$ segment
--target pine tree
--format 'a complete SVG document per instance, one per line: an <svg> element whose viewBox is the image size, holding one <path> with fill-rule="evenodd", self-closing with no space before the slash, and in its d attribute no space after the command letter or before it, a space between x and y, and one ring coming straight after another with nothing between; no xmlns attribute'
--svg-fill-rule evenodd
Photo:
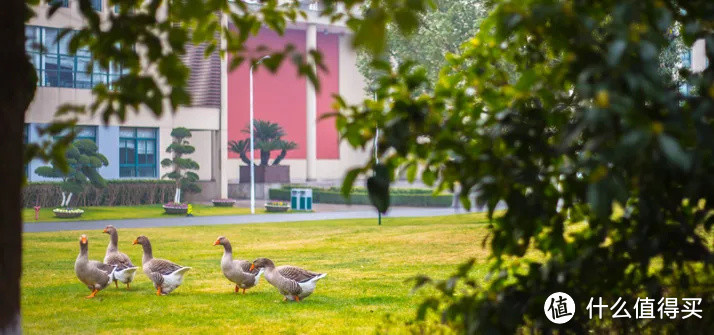
<svg viewBox="0 0 714 335"><path fill-rule="evenodd" d="M191 131L183 127L173 128L171 134L173 141L166 149L166 153L173 153L173 159L165 159L160 162L163 167L173 167L173 171L165 174L161 177L171 179L176 182L176 190L174 202L180 203L181 197L181 192L184 191L191 193L197 193L202 190L196 183L199 178L197 174L191 170L199 170L199 164L195 161L189 158L182 157L194 152L195 148L189 144L187 138L191 138Z"/></svg>

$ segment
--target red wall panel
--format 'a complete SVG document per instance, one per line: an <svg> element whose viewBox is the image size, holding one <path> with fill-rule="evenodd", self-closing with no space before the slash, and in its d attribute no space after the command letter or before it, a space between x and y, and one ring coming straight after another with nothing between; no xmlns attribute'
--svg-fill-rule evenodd
<svg viewBox="0 0 714 335"><path fill-rule="evenodd" d="M299 148L288 152L286 158L306 159L306 80L297 75L297 70L290 60L286 59L275 74L263 68L254 71L254 111L255 119L267 120L279 123L287 133L284 139L296 142ZM249 121L249 72L250 64L246 61L240 66L228 73L228 140L236 140L248 138L248 134L242 133ZM327 35L318 32L318 49L323 53L328 72L319 73L322 87L317 97L318 118L323 114L331 111L332 95L339 92L339 54L338 35ZM288 43L293 44L301 53L305 51L306 38L304 30L287 30L282 37L271 30L263 29L258 35L247 42L247 47L250 51L260 45L279 51ZM338 136L333 119L318 120L317 132L317 159L339 158ZM229 153L229 158L238 158L237 154ZM274 151L273 156L279 154Z"/></svg>
<svg viewBox="0 0 714 335"><path fill-rule="evenodd" d="M318 33L317 40L317 46L323 56L323 62L327 68L327 72L321 71L317 74L320 81L321 89L317 96L317 116L318 120L317 131L317 159L339 159L339 150L338 133L335 124L335 118L319 119L322 115L333 112L332 105L334 101L333 95L339 93L339 37L334 34L328 34Z"/></svg>

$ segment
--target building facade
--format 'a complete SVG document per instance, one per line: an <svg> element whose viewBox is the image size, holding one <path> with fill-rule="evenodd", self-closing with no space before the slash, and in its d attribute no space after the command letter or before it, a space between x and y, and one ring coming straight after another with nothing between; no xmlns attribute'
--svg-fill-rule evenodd
<svg viewBox="0 0 714 335"><path fill-rule="evenodd" d="M176 127L186 127L192 131L191 143L197 150L191 157L201 165L198 172L204 192L196 198L205 199L228 196L229 184L238 182L241 159L228 151L227 142L245 137L241 131L248 123L249 101L248 78L250 65L246 63L228 73L227 61L214 54L206 58L201 45L189 48L183 60L191 69L189 87L193 104L157 118L145 109L126 117L124 124L113 120L105 126L99 116L80 115L77 130L80 138L90 139L98 145L98 150L108 158L110 164L99 171L107 179L157 179L170 171L160 166L160 161L171 156L165 150L171 141L170 131ZM356 67L356 55L349 45L350 35L344 26L318 17L319 2L305 3L306 18L290 25L282 37L266 29L248 42L250 48L261 45L280 50L289 42L299 50L318 49L324 54L327 71L319 72L322 88L319 92L303 78L299 77L294 66L287 60L275 75L261 68L254 72L255 118L279 123L286 131L285 140L297 142L297 149L289 152L283 163L291 167L291 180L295 182L310 180L340 179L348 168L365 161L368 154L351 149L339 141L333 120L319 120L320 116L331 111L332 96L338 93L354 104L364 97L363 80ZM38 74L38 86L35 97L26 114L26 140L32 143L49 139L40 137L39 130L54 120L57 108L64 104L92 104L91 88L99 83L109 84L124 71L118 64L106 72L95 67L94 73L85 73L92 56L88 51L80 50L72 56L68 50L69 37L56 41L60 28L80 28L83 23L76 0L62 0L62 7L49 20L45 14L50 7L46 0L35 9L38 14L26 25L27 49ZM36 160L27 167L29 181L47 181L33 171L46 163ZM109 8L107 0L94 0L93 5L102 16L112 15L114 8ZM261 5L249 2L253 7Z"/></svg>

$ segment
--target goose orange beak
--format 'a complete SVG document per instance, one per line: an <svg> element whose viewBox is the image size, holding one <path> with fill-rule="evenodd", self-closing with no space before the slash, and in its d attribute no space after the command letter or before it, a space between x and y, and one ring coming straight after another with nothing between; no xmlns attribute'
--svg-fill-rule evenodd
<svg viewBox="0 0 714 335"><path fill-rule="evenodd" d="M251 264L251 266L249 270L249 271L253 271L255 269L255 265L253 264Z"/></svg>
<svg viewBox="0 0 714 335"><path fill-rule="evenodd" d="M106 227L103 231L103 233L107 233L107 230Z"/></svg>
<svg viewBox="0 0 714 335"><path fill-rule="evenodd" d="M83 235L81 237L81 242L84 244L88 243L87 242L87 237Z"/></svg>
<svg viewBox="0 0 714 335"><path fill-rule="evenodd" d="M218 240L214 241L213 245L215 246L220 244L220 241L217 239Z"/></svg>
<svg viewBox="0 0 714 335"><path fill-rule="evenodd" d="M138 244L138 239L135 239L132 244L134 245Z"/></svg>

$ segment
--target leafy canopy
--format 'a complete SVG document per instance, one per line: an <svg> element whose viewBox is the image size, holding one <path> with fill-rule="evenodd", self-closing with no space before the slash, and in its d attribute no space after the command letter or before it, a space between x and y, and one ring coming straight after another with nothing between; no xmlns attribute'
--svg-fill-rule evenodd
<svg viewBox="0 0 714 335"><path fill-rule="evenodd" d="M260 151L260 166L277 165L283 160L289 150L297 149L297 144L292 141L286 141L281 138L285 135L285 131L279 124L263 120L254 120L254 148ZM251 163L247 155L250 151L250 145L249 138L246 139L229 141L228 146L229 150L238 154L244 163L250 165ZM271 165L269 162L271 151L281 151ZM250 134L250 123L241 131L246 134Z"/></svg>
<svg viewBox="0 0 714 335"><path fill-rule="evenodd" d="M347 194L358 174L369 174L368 185L378 207L385 208L389 183L400 172L441 189L461 186L461 201L468 206L467 192L477 191L476 204L488 206L491 235L485 242L491 250L490 272L486 277L473 277L469 261L445 282L420 276L418 285L433 283L441 294L425 300L417 315L424 319L430 310L438 311L446 324L467 333L516 333L524 327L544 332L585 333L587 329L633 332L705 333L714 326L713 256L708 236L714 223L714 159L714 69L710 66L700 74L679 69L680 80L696 88L691 95L683 95L669 72L660 70L662 54L671 45L673 28L689 49L697 39L705 39L707 57L714 60L714 5L711 1L611 0L596 1L506 0L498 2L475 36L464 44L460 54L449 54L436 82L429 81L425 70L406 62L377 79L376 99L354 107L341 102L344 114L336 117L341 136L357 147L368 147L375 135L374 126L380 127L379 149L380 165L373 160L348 174L343 189ZM688 297L702 298L703 319L635 319L589 318L585 307L592 296L611 306L621 296L631 312L637 298ZM557 290L570 294L577 304L574 318L563 326L549 322L542 311L546 297ZM497 216L493 211L500 202L508 208Z"/></svg>
<svg viewBox="0 0 714 335"><path fill-rule="evenodd" d="M81 139L68 144L66 152L66 159L68 164L66 170L60 168L55 164L48 166L42 166L35 169L35 173L43 177L50 178L61 178L60 188L63 192L74 193L81 193L87 185L91 185L98 188L102 188L106 187L106 180L99 173L97 169L108 165L108 161L105 156L97 152L98 148L96 144L91 140L87 139Z"/></svg>
<svg viewBox="0 0 714 335"><path fill-rule="evenodd" d="M171 135L173 139L172 143L167 147L166 152L173 154L171 159L167 158L161 161L162 167L170 167L174 170L163 175L162 178L167 178L176 181L176 188L190 193L200 193L201 187L195 183L199 180L199 176L192 170L198 170L200 167L198 163L192 159L183 157L196 151L187 139L191 137L191 133L189 129L182 127L177 127L172 130Z"/></svg>

